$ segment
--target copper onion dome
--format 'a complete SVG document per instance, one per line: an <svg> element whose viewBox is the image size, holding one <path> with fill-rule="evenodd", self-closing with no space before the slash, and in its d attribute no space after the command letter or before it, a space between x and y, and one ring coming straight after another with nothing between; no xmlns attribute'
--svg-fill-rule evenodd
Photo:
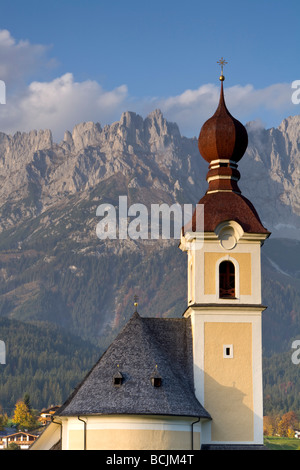
<svg viewBox="0 0 300 470"><path fill-rule="evenodd" d="M240 190L237 183L240 178L240 174L237 168L237 164L244 154L248 145L248 135L245 127L236 119L231 115L226 106L224 97L223 82L225 78L223 74L223 65L227 62L222 58L219 62L222 68L220 79L221 83L220 97L218 106L213 116L205 122L201 129L198 141L198 145L200 153L205 160L210 164L207 176L207 180L209 184L208 192L223 191L233 191L240 194Z"/></svg>
<svg viewBox="0 0 300 470"><path fill-rule="evenodd" d="M248 135L244 126L236 119L231 115L226 106L224 96L223 86L224 76L220 75L221 87L219 104L213 116L205 122L201 129L198 141L198 146L200 153L205 160L210 163L215 160L226 159L237 162L241 159L247 149L248 141Z"/></svg>

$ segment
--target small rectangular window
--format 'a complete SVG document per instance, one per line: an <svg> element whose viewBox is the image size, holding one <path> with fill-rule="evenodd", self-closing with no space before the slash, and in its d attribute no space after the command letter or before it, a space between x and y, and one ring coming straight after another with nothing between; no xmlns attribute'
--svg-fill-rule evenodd
<svg viewBox="0 0 300 470"><path fill-rule="evenodd" d="M223 357L226 358L233 358L233 345L223 345Z"/></svg>

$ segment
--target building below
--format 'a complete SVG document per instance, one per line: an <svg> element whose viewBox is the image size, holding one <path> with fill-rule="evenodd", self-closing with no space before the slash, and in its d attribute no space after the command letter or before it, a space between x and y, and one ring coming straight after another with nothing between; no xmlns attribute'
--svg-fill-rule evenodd
<svg viewBox="0 0 300 470"><path fill-rule="evenodd" d="M54 406L49 407L51 408L43 409L41 412L38 420L42 426L46 426L47 425L52 421L52 417L55 413L60 407L61 406L56 405Z"/></svg>
<svg viewBox="0 0 300 470"><path fill-rule="evenodd" d="M18 432L11 434L3 436L0 436L0 449L4 450L6 449L12 444L16 445L21 450L27 450L34 443L38 436L37 434L33 434L21 431L18 431Z"/></svg>

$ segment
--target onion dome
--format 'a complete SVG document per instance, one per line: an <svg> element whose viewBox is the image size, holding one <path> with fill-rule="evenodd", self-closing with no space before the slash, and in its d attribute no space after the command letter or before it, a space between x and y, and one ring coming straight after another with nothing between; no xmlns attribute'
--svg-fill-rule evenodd
<svg viewBox="0 0 300 470"><path fill-rule="evenodd" d="M231 115L226 106L224 97L223 84L224 78L221 82L221 88L219 104L216 111L212 117L205 122L201 129L198 141L198 146L200 153L205 160L210 163L215 160L225 159L230 160L236 163L241 159L247 149L248 141L248 136L245 127L236 119Z"/></svg>
<svg viewBox="0 0 300 470"><path fill-rule="evenodd" d="M209 171L206 178L209 184L208 192L225 191L231 191L241 193L237 183L240 178L240 174L237 168L237 164L244 154L247 148L248 142L248 135L245 127L236 119L231 115L226 106L224 96L223 83L225 79L222 68L222 72L220 77L221 85L219 104L213 116L205 122L200 131L198 142L199 151L202 156L209 164ZM220 61L222 65L226 61Z"/></svg>

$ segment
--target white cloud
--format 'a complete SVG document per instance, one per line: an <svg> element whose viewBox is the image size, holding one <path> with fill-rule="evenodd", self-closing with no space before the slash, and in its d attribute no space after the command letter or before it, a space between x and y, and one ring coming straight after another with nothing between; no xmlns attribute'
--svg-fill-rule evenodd
<svg viewBox="0 0 300 470"><path fill-rule="evenodd" d="M29 131L33 129L51 129L55 140L61 139L65 130L72 130L75 125L83 121L97 121L105 124L112 119L119 116L123 109L123 103L127 96L127 88L124 84L111 91L105 91L97 82L89 80L81 82L76 82L72 74L68 73L49 82L33 82L21 93L7 101L4 109L4 132L13 133L17 130L24 131Z"/></svg>
<svg viewBox="0 0 300 470"><path fill-rule="evenodd" d="M292 93L291 84L279 83L260 89L256 89L250 84L244 86L238 85L226 88L224 86L225 100L226 104L231 114L235 117L243 122L258 118L264 119L267 114L273 113L273 115L285 117L289 113L294 114L298 111L291 101ZM168 119L177 122L183 134L198 134L202 125L208 118L212 116L217 107L220 94L220 87L212 84L205 84L194 90L187 90L179 95L159 100L151 104L161 109Z"/></svg>
<svg viewBox="0 0 300 470"><path fill-rule="evenodd" d="M14 87L21 82L23 83L27 76L31 76L43 67L54 66L55 60L47 58L47 53L50 47L45 45L33 44L26 40L17 41L13 38L8 30L0 30L0 78L5 81L8 89Z"/></svg>
<svg viewBox="0 0 300 470"><path fill-rule="evenodd" d="M126 110L125 101L128 95L126 84L110 90L104 90L97 81L87 80L78 83L71 72L47 81L30 81L37 73L45 78L48 74L49 68L55 66L55 60L48 58L49 46L33 44L26 40L17 41L7 29L0 31L0 79L6 83L6 104L1 106L1 132L12 134L18 131L29 131L33 129L51 129L55 140L61 139L66 129L72 130L75 125L83 121L98 121L104 124L119 119L121 113Z"/></svg>
<svg viewBox="0 0 300 470"><path fill-rule="evenodd" d="M72 130L75 125L84 121L96 121L104 125L120 118L122 112L130 110L145 116L156 108L160 108L167 119L178 124L182 134L187 136L198 135L203 122L213 114L218 104L220 89L219 85L205 84L194 90L188 89L178 95L161 98L153 97L137 99L129 95L126 84L110 90L104 90L98 82L91 80L77 82L71 72L47 81L30 81L36 72L41 74L56 62L48 57L49 46L32 44L28 41L16 41L7 30L0 30L0 79L5 81L7 92L6 105L1 105L1 131L12 134L17 131L29 131L33 129L52 129L54 140L59 141L66 130ZM276 115L280 119L299 112L299 108L292 103L292 91L291 84L274 84L261 89L256 89L250 84L244 86L238 85L227 88L225 83L225 99L230 112L238 119L245 122L259 118L265 122Z"/></svg>
<svg viewBox="0 0 300 470"><path fill-rule="evenodd" d="M182 94L161 99L131 100L126 84L109 91L105 90L96 81L88 80L81 82L76 82L72 74L68 73L49 82L33 82L19 93L7 101L2 113L4 125L1 130L8 133L13 133L17 130L24 131L29 131L33 129L51 129L55 141L61 140L65 130L72 130L75 125L84 121L100 122L103 126L119 119L123 111L132 110L144 116L155 109L160 108L167 119L178 124L182 134L188 136L197 135L203 123L214 113L219 100L220 88L211 84L203 85L195 90L186 90ZM264 122L264 112L282 113L282 119L287 116L287 112L296 111L296 107L291 102L291 87L286 84L276 84L265 88L256 90L252 85L240 86L232 86L225 90L225 101L232 115L244 123L253 119L259 118Z"/></svg>

